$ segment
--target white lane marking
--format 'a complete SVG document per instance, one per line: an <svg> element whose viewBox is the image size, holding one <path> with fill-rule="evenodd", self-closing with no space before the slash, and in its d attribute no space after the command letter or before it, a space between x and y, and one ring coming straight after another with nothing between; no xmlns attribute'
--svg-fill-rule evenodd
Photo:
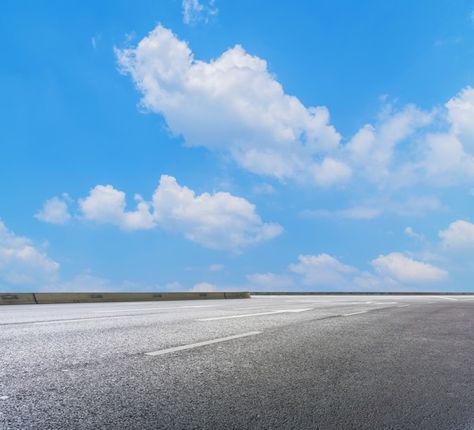
<svg viewBox="0 0 474 430"><path fill-rule="evenodd" d="M362 311L345 314L342 314L342 316L350 316L354 315L367 313L369 311L365 310L367 311Z"/></svg>
<svg viewBox="0 0 474 430"><path fill-rule="evenodd" d="M257 313L227 316L217 317L206 318L198 319L198 321L214 321L218 320L231 319L251 317L256 316L271 315L285 313L297 313L312 310L312 308L306 308L304 309L290 309L273 311Z"/></svg>
<svg viewBox="0 0 474 430"><path fill-rule="evenodd" d="M437 297L435 298L443 299L447 300L458 301L458 299L449 297Z"/></svg>
<svg viewBox="0 0 474 430"><path fill-rule="evenodd" d="M4 396L0 396L0 400L6 400L10 397L5 395Z"/></svg>
<svg viewBox="0 0 474 430"><path fill-rule="evenodd" d="M411 306L408 304L404 304L406 305L400 305L397 307L401 308Z"/></svg>
<svg viewBox="0 0 474 430"><path fill-rule="evenodd" d="M152 352L145 353L145 355L151 356L155 356L191 349L213 344L224 342L240 338L257 335L261 333L260 331L252 331L254 332L243 333L245 334L236 335L205 341L192 344L175 347L165 349Z"/></svg>
<svg viewBox="0 0 474 430"><path fill-rule="evenodd" d="M181 309L194 308L201 308L216 307L212 305L203 305L201 306L191 306L169 307L156 307L140 308L120 309L112 310L98 311L94 311L94 313L105 313L124 312L136 311L149 310L164 310L162 311L171 310Z"/></svg>
<svg viewBox="0 0 474 430"><path fill-rule="evenodd" d="M110 319L128 317L126 316L111 316L107 317L102 317L86 318L66 319L62 320L46 321L29 322L19 323L17 324L25 324L23 325L30 324L34 325L47 324L59 324L64 323L77 322L84 321L84 322L100 320L106 320ZM14 324L16 323L11 323Z"/></svg>

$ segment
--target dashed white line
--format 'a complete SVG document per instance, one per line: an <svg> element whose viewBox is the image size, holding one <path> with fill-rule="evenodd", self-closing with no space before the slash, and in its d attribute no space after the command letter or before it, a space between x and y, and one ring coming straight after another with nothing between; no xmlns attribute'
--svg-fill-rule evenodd
<svg viewBox="0 0 474 430"><path fill-rule="evenodd" d="M169 310L186 309L191 308L201 308L216 307L212 305L202 305L200 306L190 306L168 307L158 307L138 308L122 309L110 310L98 311L94 311L94 313L107 313L122 312L139 311L156 310L160 310L164 311Z"/></svg>
<svg viewBox="0 0 474 430"><path fill-rule="evenodd" d="M442 299L456 301L458 301L458 299L449 297L438 297L436 298Z"/></svg>
<svg viewBox="0 0 474 430"><path fill-rule="evenodd" d="M4 396L0 396L0 400L6 400L10 397L9 396L3 395Z"/></svg>
<svg viewBox="0 0 474 430"><path fill-rule="evenodd" d="M24 325L30 324L34 325L51 324L59 324L63 323L80 322L86 322L100 320L104 320L128 317L126 316L110 316L106 317L81 318L71 319L58 320L46 321L40 321L30 322L18 323L21 324L26 324ZM11 323L14 324L16 323Z"/></svg>
<svg viewBox="0 0 474 430"><path fill-rule="evenodd" d="M181 346L169 348L152 352L145 353L145 355L152 356L157 356L195 348L228 341L245 337L254 336L262 333L259 331L250 332L221 338Z"/></svg>
<svg viewBox="0 0 474 430"><path fill-rule="evenodd" d="M198 319L198 321L212 321L230 319L242 318L258 316L269 315L279 314L286 313L297 313L312 310L312 308L307 308L303 309L290 309L280 310L265 312L258 313L246 314L227 316L215 317Z"/></svg>

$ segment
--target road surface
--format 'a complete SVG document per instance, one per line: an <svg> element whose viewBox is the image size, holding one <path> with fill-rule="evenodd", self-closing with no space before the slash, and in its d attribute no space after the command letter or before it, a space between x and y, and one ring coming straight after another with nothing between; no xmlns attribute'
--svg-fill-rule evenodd
<svg viewBox="0 0 474 430"><path fill-rule="evenodd" d="M0 429L378 429L474 429L474 296L260 296L247 300L0 306Z"/></svg>

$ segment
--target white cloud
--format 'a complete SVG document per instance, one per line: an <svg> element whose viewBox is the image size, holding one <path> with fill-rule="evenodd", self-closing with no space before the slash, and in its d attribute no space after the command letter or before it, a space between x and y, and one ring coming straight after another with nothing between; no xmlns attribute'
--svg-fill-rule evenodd
<svg viewBox="0 0 474 430"><path fill-rule="evenodd" d="M349 287L349 277L357 273L359 270L354 267L341 263L338 259L330 255L324 253L317 255L300 255L298 258L298 263L290 265L290 270L298 274L303 276L303 284L310 286L341 287Z"/></svg>
<svg viewBox="0 0 474 430"><path fill-rule="evenodd" d="M446 230L440 231L439 234L443 248L451 250L459 250L474 249L474 224L464 220L458 220L451 223Z"/></svg>
<svg viewBox="0 0 474 430"><path fill-rule="evenodd" d="M96 185L90 192L86 198L79 200L79 206L83 217L87 220L103 224L109 223L117 226L125 230L151 229L155 226L155 222L151 213L149 204L142 199L140 195L134 195L137 202L137 209L134 211L126 211L125 193L116 189L110 185Z"/></svg>
<svg viewBox="0 0 474 430"><path fill-rule="evenodd" d="M318 185L323 187L345 182L347 182L352 177L352 172L348 165L343 162L334 159L327 156L320 164L314 164L311 170L312 170L314 182Z"/></svg>
<svg viewBox="0 0 474 430"><path fill-rule="evenodd" d="M408 105L398 112L393 112L391 105L382 113L379 122L376 126L368 124L361 128L348 143L346 149L348 157L355 169L357 169L369 180L380 185L393 185L395 171L404 172L398 175L397 181L405 181L407 172L406 157L409 152L407 147L401 148L408 139L413 139L416 132L432 122L432 115L419 109L413 105Z"/></svg>
<svg viewBox="0 0 474 430"><path fill-rule="evenodd" d="M292 278L288 276L284 275L280 275L273 273L267 272L269 273L257 273L245 276L250 284L249 288L258 291L266 291L291 290L294 286L294 282Z"/></svg>
<svg viewBox="0 0 474 430"><path fill-rule="evenodd" d="M242 198L234 196L226 192L218 192L214 194L204 193L198 196L191 189L179 185L174 177L163 175L153 197L154 216L158 224L164 228L182 233L186 238L205 246L218 249L237 249L255 243L271 239L281 234L283 228L279 225L272 223L264 223L256 212L254 205Z"/></svg>
<svg viewBox="0 0 474 430"><path fill-rule="evenodd" d="M395 112L390 104L381 115L379 121L375 126L368 124L361 128L350 140L345 148L345 156L344 161L352 167L353 176L357 178L361 175L381 189L395 189L409 187L422 183L431 187L449 186L472 181L474 177L474 88L467 87L447 102L443 108L437 108L428 113L411 104Z"/></svg>
<svg viewBox="0 0 474 430"><path fill-rule="evenodd" d="M452 125L452 133L456 135L464 144L465 147L474 150L474 88L470 87L466 87L455 97L451 99L445 104L448 111L447 115L448 119Z"/></svg>
<svg viewBox="0 0 474 430"><path fill-rule="evenodd" d="M82 219L103 224L112 224L129 231L159 227L182 234L188 239L209 248L220 249L238 250L248 245L271 239L281 234L284 229L277 223L264 223L256 211L255 206L245 199L226 192L196 194L193 190L179 185L174 177L163 174L150 202L145 202L141 196L135 195L138 207L133 211L126 211L126 194L110 185L99 185L93 188L87 197L78 201Z"/></svg>
<svg viewBox="0 0 474 430"><path fill-rule="evenodd" d="M62 198L54 197L48 200L43 204L43 208L34 215L39 220L47 223L58 224L64 224L68 222L71 218L69 211L67 202L69 198L66 193Z"/></svg>
<svg viewBox="0 0 474 430"><path fill-rule="evenodd" d="M424 240L424 236L414 231L412 227L409 226L404 229L404 234L409 237L419 240Z"/></svg>
<svg viewBox="0 0 474 430"><path fill-rule="evenodd" d="M398 289L403 286L421 283L439 282L447 279L448 275L446 271L427 263L417 261L400 253L393 253L386 255L382 255L370 262L375 269L375 273L364 271L352 266L344 264L334 257L328 254L312 255L299 255L298 263L289 265L290 270L302 276L304 285L312 287L323 287L331 289L362 290L383 290Z"/></svg>
<svg viewBox="0 0 474 430"><path fill-rule="evenodd" d="M426 173L428 179L433 180L441 184L450 184L467 180L471 181L474 177L474 88L467 87L446 103L445 119L449 125L449 130L445 132L427 134L426 139L426 144L425 159L421 166Z"/></svg>
<svg viewBox="0 0 474 430"><path fill-rule="evenodd" d="M209 62L195 60L187 44L176 37L170 30L158 25L149 35L140 41L136 48L116 50L118 61L124 73L130 74L142 95L142 105L151 111L163 115L172 134L183 136L188 146L200 146L230 155L238 165L254 173L276 177L281 180L288 178L311 182L324 186L346 181L350 175L350 168L336 157L341 148L340 143L341 137L329 123L329 113L325 107L306 107L295 97L286 94L281 85L268 71L266 62L261 58L250 55L239 45L227 50L218 58Z"/></svg>
<svg viewBox="0 0 474 430"><path fill-rule="evenodd" d="M353 266L342 263L339 259L331 255L323 253L318 255L300 255L297 262L288 266L290 273L277 274L269 272L246 275L249 283L246 288L256 291L285 291L312 290L316 289L330 291L398 291L412 289L421 284L425 285L437 284L447 280L449 275L447 271L428 263L416 260L401 253L394 252L386 255L381 255L370 262L374 271L365 271Z"/></svg>
<svg viewBox="0 0 474 430"><path fill-rule="evenodd" d="M16 235L11 231L8 230L4 223L0 220L0 284L13 287L29 287L33 289L53 283L57 278L60 264L53 260L43 251L34 246L30 239Z"/></svg>
<svg viewBox="0 0 474 430"><path fill-rule="evenodd" d="M428 112L410 104L398 109L389 103L383 110L375 124L366 124L342 146L339 134L329 121L329 113L326 107L305 107L298 98L285 93L282 86L268 70L266 60L249 54L238 44L210 62L196 60L187 44L176 37L170 30L158 25L149 35L141 40L136 47L116 51L118 61L123 72L130 74L142 96L141 106L164 117L171 133L183 137L187 146L202 146L230 157L241 167L256 174L274 177L282 181L292 179L299 183L310 183L323 187L346 183L350 180L367 181L381 190L406 188L421 183L431 186L444 186L472 180L474 176L474 88L468 87L447 102L444 108L436 108Z"/></svg>
<svg viewBox="0 0 474 430"><path fill-rule="evenodd" d="M213 292L218 290L217 286L214 285L206 282L203 282L196 284L192 287L191 291L194 292Z"/></svg>
<svg viewBox="0 0 474 430"><path fill-rule="evenodd" d="M467 153L462 143L457 136L451 133L440 133L436 134L429 134L426 138L426 157L424 161L423 166L426 176L437 184L441 184L451 185L470 178L474 178L474 160L473 156Z"/></svg>
<svg viewBox="0 0 474 430"><path fill-rule="evenodd" d="M186 24L192 24L200 22L208 22L211 17L217 15L218 10L215 6L215 0L183 0L182 2L183 22Z"/></svg>
<svg viewBox="0 0 474 430"><path fill-rule="evenodd" d="M442 281L447 279L448 273L444 270L430 264L418 261L397 252L394 252L387 255L381 255L372 261L371 263L377 273L381 276L389 278L403 284L411 284Z"/></svg>

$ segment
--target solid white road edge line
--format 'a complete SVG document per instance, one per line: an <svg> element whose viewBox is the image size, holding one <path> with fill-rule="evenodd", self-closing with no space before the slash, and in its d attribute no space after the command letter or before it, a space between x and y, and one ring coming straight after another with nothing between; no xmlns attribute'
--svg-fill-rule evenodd
<svg viewBox="0 0 474 430"><path fill-rule="evenodd" d="M273 311L257 313L227 316L217 317L206 318L198 319L198 321L214 321L218 320L231 319L251 317L256 316L271 315L285 313L297 313L312 310L312 308L306 308L304 309L290 309Z"/></svg>
<svg viewBox="0 0 474 430"><path fill-rule="evenodd" d="M254 332L243 333L245 334L236 335L205 341L192 344L175 347L165 349L152 352L145 353L145 355L152 356L157 356L175 352L180 351L191 349L213 344L224 342L240 338L257 335L261 333L260 331L252 331Z"/></svg>

